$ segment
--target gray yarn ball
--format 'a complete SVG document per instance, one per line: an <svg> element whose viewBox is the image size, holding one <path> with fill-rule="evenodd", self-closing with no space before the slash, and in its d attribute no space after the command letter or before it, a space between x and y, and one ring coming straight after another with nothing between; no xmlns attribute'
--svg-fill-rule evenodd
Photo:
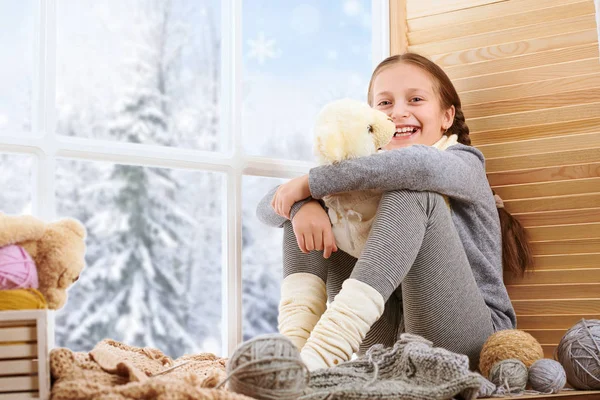
<svg viewBox="0 0 600 400"><path fill-rule="evenodd" d="M305 365L301 360L299 352L292 342L285 336L278 334L267 334L258 336L239 345L227 364L227 377L229 389L237 393L263 400L296 400L307 386L308 378L308 371Z"/></svg>
<svg viewBox="0 0 600 400"><path fill-rule="evenodd" d="M517 359L508 359L497 362L493 365L490 371L490 381L500 388L501 387L510 393L519 392L524 390L526 386L528 378L528 372L527 368L523 362Z"/></svg>
<svg viewBox="0 0 600 400"><path fill-rule="evenodd" d="M583 319L569 329L562 338L556 350L558 359L566 372L567 380L571 386L576 389L589 390L596 390L600 389L600 320L594 319L587 320Z"/></svg>
<svg viewBox="0 0 600 400"><path fill-rule="evenodd" d="M547 394L557 393L566 385L566 374L561 364L556 361L549 359L540 359L532 364L529 370L529 383L532 389Z"/></svg>

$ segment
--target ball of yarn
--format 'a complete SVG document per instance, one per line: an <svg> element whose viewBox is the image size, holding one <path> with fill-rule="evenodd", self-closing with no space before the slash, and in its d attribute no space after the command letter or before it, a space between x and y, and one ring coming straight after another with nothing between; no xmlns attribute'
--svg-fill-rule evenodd
<svg viewBox="0 0 600 400"><path fill-rule="evenodd" d="M528 333L521 330L513 329L499 331L491 335L485 343L481 351L480 356L479 368L481 372L485 377L489 377L490 370L493 365L500 361L508 359L517 359L523 362L527 368L536 361L543 358L543 349L537 340Z"/></svg>
<svg viewBox="0 0 600 400"><path fill-rule="evenodd" d="M47 309L48 307L47 303L41 292L36 289L12 289L10 290L0 290L0 311L13 310Z"/></svg>
<svg viewBox="0 0 600 400"><path fill-rule="evenodd" d="M288 400L297 399L306 387L308 378L308 370L302 361L298 350L288 338L279 334L268 334L259 336L241 344L235 351L227 365L227 377L229 389L237 393L246 395L257 399L266 400L276 399L281 400Z"/></svg>
<svg viewBox="0 0 600 400"><path fill-rule="evenodd" d="M600 320L595 319L587 320L583 319L568 330L559 343L557 350L557 356L559 361L564 368L569 383L573 388L587 390L596 390L600 389Z"/></svg>
<svg viewBox="0 0 600 400"><path fill-rule="evenodd" d="M557 393L566 385L566 374L561 364L556 361L549 359L542 359L533 363L529 370L529 376L528 381L532 389L547 394Z"/></svg>
<svg viewBox="0 0 600 400"><path fill-rule="evenodd" d="M8 245L0 248L0 290L17 289L38 288L38 279L37 270L34 262L30 256L21 246L15 245Z"/></svg>
<svg viewBox="0 0 600 400"><path fill-rule="evenodd" d="M519 392L525 389L528 379L528 370L524 363L517 359L508 359L497 362L493 365L490 371L490 381L498 387L502 387L509 393Z"/></svg>

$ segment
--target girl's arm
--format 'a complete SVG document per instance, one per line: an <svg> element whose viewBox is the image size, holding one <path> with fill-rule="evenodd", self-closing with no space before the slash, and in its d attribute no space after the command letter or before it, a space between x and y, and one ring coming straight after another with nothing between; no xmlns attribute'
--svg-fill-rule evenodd
<svg viewBox="0 0 600 400"><path fill-rule="evenodd" d="M277 214L271 206L271 201L275 193L279 187L279 185L272 189L262 198L257 207L256 214L259 220L263 223L270 226L282 228L286 220L288 219ZM315 199L309 197L309 198L296 202L291 208L290 217L291 221L301 207L308 202ZM319 200L319 203L325 208L323 201Z"/></svg>
<svg viewBox="0 0 600 400"><path fill-rule="evenodd" d="M309 175L310 192L313 198L319 199L327 195L355 190L376 189L386 191L402 189L437 192L455 199L468 202L479 196L478 192L483 187L487 189L487 185L481 185L482 180L486 180L483 154L476 148L459 144L442 151L429 146L419 145L384 152L365 157L343 161L334 165L320 166L311 169Z"/></svg>

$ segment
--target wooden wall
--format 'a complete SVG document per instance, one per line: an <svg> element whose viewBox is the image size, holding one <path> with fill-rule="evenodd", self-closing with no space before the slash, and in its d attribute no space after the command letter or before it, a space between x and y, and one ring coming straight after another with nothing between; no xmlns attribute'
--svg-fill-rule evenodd
<svg viewBox="0 0 600 400"><path fill-rule="evenodd" d="M594 0L390 0L392 55L408 50L427 56L443 67L459 91L473 142L486 156L488 177L493 189L505 200L506 208L524 224L532 241L536 267L523 278L504 277L518 317L518 328L528 331L541 342L549 357L566 330L582 318L600 318L600 60Z"/></svg>

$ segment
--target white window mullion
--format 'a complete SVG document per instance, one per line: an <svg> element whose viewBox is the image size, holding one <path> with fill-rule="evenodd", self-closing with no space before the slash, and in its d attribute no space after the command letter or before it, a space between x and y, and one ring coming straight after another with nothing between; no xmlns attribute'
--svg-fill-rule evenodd
<svg viewBox="0 0 600 400"><path fill-rule="evenodd" d="M242 0L230 0L222 2L221 83L221 131L224 136L223 148L231 151L233 161L231 170L227 175L226 196L227 200L226 223L223 237L224 249L222 304L222 316L224 324L223 335L223 353L230 357L242 339L242 202L242 177L244 166L244 156L241 141L242 77L242 61L241 26Z"/></svg>
<svg viewBox="0 0 600 400"><path fill-rule="evenodd" d="M40 0L39 7L40 12L39 23L38 47L36 52L37 62L36 76L39 80L35 89L38 96L35 103L34 122L33 128L35 134L41 134L41 151L38 155L37 162L37 172L35 176L36 182L34 186L34 214L38 215L44 219L50 220L54 218L56 214L55 183L56 151L55 126L56 117L55 112L56 74L56 0Z"/></svg>
<svg viewBox="0 0 600 400"><path fill-rule="evenodd" d="M93 161L108 162L116 164L141 166L146 167L186 169L221 172L226 172L231 168L232 160L231 156L223 153L152 145L71 137L57 137L56 142L58 147L57 157Z"/></svg>
<svg viewBox="0 0 600 400"><path fill-rule="evenodd" d="M277 178L292 178L300 175L307 174L312 167L317 165L313 162L277 159L260 157L246 157L243 171L244 175L248 175Z"/></svg>
<svg viewBox="0 0 600 400"><path fill-rule="evenodd" d="M390 0L372 0L372 55L373 69L384 59L390 55L390 32L389 9L389 4Z"/></svg>

